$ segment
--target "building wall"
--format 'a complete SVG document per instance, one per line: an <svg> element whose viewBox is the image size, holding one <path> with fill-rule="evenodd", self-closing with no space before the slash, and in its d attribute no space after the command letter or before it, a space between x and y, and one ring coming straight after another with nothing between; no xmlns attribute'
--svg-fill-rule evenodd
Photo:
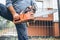
<svg viewBox="0 0 60 40"><path fill-rule="evenodd" d="M36 19L36 20L41 21L42 20L42 22L39 23L38 21L34 26L34 23L30 24L28 28L28 34L29 36L51 36L52 35L53 36L53 29L52 28L53 28L53 25L51 24L48 25L48 23L47 24L44 24L44 22L43 21L47 21L48 22L48 21L52 21L53 20L53 15L51 14L47 18L41 17ZM42 26L40 26L40 23L41 23ZM52 25L52 26L49 26L49 25ZM37 25L36 24L37 24ZM52 31L51 31L52 30ZM51 32L51 33L50 33Z"/></svg>
<svg viewBox="0 0 60 40"><path fill-rule="evenodd" d="M57 22L53 22L53 15L52 14L47 17L49 18L41 18L43 17L37 18L38 22L37 23L33 24L35 23L30 23L28 29L28 35L31 36L55 36L56 37L60 36L59 33L59 23ZM40 22L38 21L43 21L43 22ZM44 21L46 21L45 22L44 24ZM46 22L47 20L47 24ZM49 22L51 23L48 23Z"/></svg>

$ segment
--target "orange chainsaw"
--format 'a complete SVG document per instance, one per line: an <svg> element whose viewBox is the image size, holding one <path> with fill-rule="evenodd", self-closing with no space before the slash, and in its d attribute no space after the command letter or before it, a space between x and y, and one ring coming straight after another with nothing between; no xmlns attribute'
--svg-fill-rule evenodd
<svg viewBox="0 0 60 40"><path fill-rule="evenodd" d="M27 22L34 20L33 14L35 13L35 9L27 7L25 10L20 13L20 19L18 20L13 20L14 24L15 23Z"/></svg>
<svg viewBox="0 0 60 40"><path fill-rule="evenodd" d="M41 16L48 15L48 14L52 14L58 11L56 9L48 10L47 11L46 10L38 13L39 10L36 11L36 9L33 8L30 8L28 7L26 8L26 10L23 11L23 12L21 12L19 21L18 20L13 20L14 23L28 22L33 20L35 20L36 17L41 17ZM36 12L35 11L36 11Z"/></svg>

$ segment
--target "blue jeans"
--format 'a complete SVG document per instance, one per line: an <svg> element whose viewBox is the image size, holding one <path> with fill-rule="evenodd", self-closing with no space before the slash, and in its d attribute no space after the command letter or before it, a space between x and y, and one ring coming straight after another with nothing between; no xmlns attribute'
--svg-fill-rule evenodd
<svg viewBox="0 0 60 40"><path fill-rule="evenodd" d="M16 25L16 28L18 36L18 40L28 40L27 31L27 27L26 23L22 23L18 24L14 24ZM0 16L1 16L7 19L8 20L12 21L13 19L12 15L5 5L1 4L0 5Z"/></svg>

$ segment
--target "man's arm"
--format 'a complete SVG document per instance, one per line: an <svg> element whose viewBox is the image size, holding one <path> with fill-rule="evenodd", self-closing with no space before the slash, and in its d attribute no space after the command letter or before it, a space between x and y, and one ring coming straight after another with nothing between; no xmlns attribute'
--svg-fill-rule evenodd
<svg viewBox="0 0 60 40"><path fill-rule="evenodd" d="M6 5L9 10L13 16L13 20L18 20L19 18L19 16L16 12L12 4L12 1L10 0L6 0Z"/></svg>
<svg viewBox="0 0 60 40"><path fill-rule="evenodd" d="M9 9L13 16L16 12L13 7L12 2L11 0L6 0L6 5L8 9Z"/></svg>

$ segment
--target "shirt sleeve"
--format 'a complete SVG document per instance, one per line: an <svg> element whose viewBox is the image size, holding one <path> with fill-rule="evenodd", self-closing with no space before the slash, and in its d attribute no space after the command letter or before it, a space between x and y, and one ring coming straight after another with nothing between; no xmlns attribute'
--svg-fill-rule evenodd
<svg viewBox="0 0 60 40"><path fill-rule="evenodd" d="M12 1L10 0L6 0L6 6L8 7L12 5Z"/></svg>

